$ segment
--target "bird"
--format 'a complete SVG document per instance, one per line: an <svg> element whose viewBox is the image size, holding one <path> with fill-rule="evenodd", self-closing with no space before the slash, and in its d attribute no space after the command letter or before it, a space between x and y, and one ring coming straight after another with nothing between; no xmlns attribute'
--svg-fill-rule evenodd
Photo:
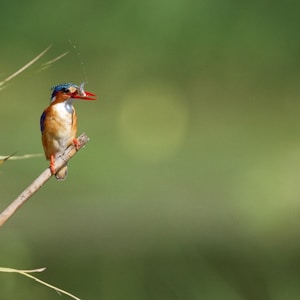
<svg viewBox="0 0 300 300"><path fill-rule="evenodd" d="M91 100L96 100L96 95L90 92L84 91L84 82L79 86L72 83L63 83L54 86L50 89L52 90L50 101L50 104L43 112L40 118L40 126L42 143L46 159L50 161L50 170L57 180L64 180L67 175L67 164L57 171L55 168L55 159L65 151L72 143L78 151L80 144L76 138L77 130L77 117L73 103L74 99Z"/></svg>

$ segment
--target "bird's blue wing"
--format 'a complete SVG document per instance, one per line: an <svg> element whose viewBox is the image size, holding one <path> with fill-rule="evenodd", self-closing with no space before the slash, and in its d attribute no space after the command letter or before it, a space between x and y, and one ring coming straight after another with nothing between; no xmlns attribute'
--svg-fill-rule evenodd
<svg viewBox="0 0 300 300"><path fill-rule="evenodd" d="M46 112L44 111L40 118L40 129L42 133L43 133L45 126L44 124L46 116Z"/></svg>

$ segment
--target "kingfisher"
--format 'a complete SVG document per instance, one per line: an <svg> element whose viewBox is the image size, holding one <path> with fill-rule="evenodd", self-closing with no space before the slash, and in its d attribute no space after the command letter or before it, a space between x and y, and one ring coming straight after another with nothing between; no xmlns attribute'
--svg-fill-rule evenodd
<svg viewBox="0 0 300 300"><path fill-rule="evenodd" d="M54 174L57 180L64 180L67 175L67 164L59 170L55 170L55 159L60 155L72 144L73 144L78 151L79 146L79 142L76 138L77 130L77 117L73 103L74 99L91 100L96 100L95 94L85 91L84 90L84 82L79 86L72 83L62 83L64 84L59 84L51 88L52 92L50 100L50 104L43 112L40 118L40 126L42 137L42 143L46 159L50 161L50 169L52 174Z"/></svg>

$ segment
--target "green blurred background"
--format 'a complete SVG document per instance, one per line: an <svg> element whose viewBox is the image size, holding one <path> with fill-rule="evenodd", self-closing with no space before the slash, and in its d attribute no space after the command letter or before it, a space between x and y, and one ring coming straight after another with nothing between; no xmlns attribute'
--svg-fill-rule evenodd
<svg viewBox="0 0 300 300"><path fill-rule="evenodd" d="M271 299L300 299L300 119L299 2L243 1L200 0L122 1L16 1L12 0L1 4L0 82L51 44L52 48L43 58L10 82L0 92L1 156L17 151L19 155L42 152L39 128L39 117L49 100L51 86L63 82L79 83L88 80L86 89L97 94L97 102L76 102L80 133L85 131L91 139L88 145L70 162L68 179L62 183L52 179L0 229L0 266L24 269L47 267L38 277L73 293L82 299L206 299ZM1 211L47 167L48 163L41 157L28 160L9 161L0 168L0 207ZM0 273L0 299L68 299L20 275ZM69 50L68 55L44 69L42 64Z"/></svg>

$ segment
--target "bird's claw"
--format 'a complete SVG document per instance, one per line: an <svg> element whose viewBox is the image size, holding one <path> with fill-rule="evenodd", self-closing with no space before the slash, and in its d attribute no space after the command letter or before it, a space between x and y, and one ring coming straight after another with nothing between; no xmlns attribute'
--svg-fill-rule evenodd
<svg viewBox="0 0 300 300"><path fill-rule="evenodd" d="M55 164L55 160L53 155L51 155L50 160L50 168L52 175L56 174Z"/></svg>
<svg viewBox="0 0 300 300"><path fill-rule="evenodd" d="M76 150L78 151L80 147L80 141L79 143L78 139L75 138L73 141L73 144Z"/></svg>

